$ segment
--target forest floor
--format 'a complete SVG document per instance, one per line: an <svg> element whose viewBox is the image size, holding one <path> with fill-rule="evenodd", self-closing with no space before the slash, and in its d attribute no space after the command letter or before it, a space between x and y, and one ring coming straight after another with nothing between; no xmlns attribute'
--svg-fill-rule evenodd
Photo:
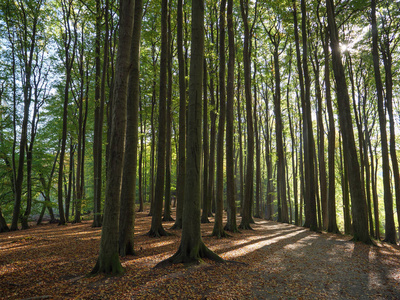
<svg viewBox="0 0 400 300"><path fill-rule="evenodd" d="M150 228L151 218L145 213L137 213L135 231L135 247L138 255L120 259L127 272L122 277L86 276L94 266L98 256L101 229L91 227L91 221L61 226L50 224L35 226L27 230L0 234L0 299L7 299L400 299L400 247L381 243L377 247L352 242L348 236L312 232L304 228L255 218L252 231L248 230L233 234L230 238L217 239L210 236L214 223L202 224L203 239L207 246L226 260L240 262L245 264L226 263L222 264L206 261L199 265L190 266L178 265L154 269L156 264L175 253L179 244L181 231L168 230L174 222L165 222L164 226L173 236L158 238L150 238L144 235Z"/></svg>

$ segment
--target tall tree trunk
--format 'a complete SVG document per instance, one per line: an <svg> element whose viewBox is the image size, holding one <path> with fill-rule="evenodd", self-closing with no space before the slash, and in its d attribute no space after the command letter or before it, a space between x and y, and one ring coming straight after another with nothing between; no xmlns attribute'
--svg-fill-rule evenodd
<svg viewBox="0 0 400 300"><path fill-rule="evenodd" d="M342 194L343 204L344 226L344 230L345 234L350 234L352 233L351 228L351 220L349 198L349 186L348 173L347 166L345 162L345 158L343 154L341 143L340 144L340 154L341 174L341 178Z"/></svg>
<svg viewBox="0 0 400 300"><path fill-rule="evenodd" d="M77 44L77 24L72 1L63 0L62 5L63 13L65 14L64 19L64 39L65 63L64 61L66 75L64 91L63 116L63 121L60 156L58 180L58 206L60 218L59 224L63 225L66 223L63 205L63 189L62 185L63 181L64 163L65 152L67 135L68 119L69 88L71 83L72 72L72 68L74 64L75 56L75 51ZM74 29L73 27L74 32L71 31L71 23L73 23ZM71 14L75 18L71 21ZM71 50L71 42L72 43L72 49Z"/></svg>
<svg viewBox="0 0 400 300"><path fill-rule="evenodd" d="M137 158L138 140L138 116L140 96L139 78L140 70L140 42L141 36L142 14L143 9L142 0L135 0L134 22L130 54L131 68L129 74L127 105L127 115L126 130L125 145L124 164L122 177L120 214L119 225L119 256L134 255L134 232L136 189Z"/></svg>
<svg viewBox="0 0 400 300"><path fill-rule="evenodd" d="M39 14L43 1L35 1L36 7L32 8L32 11L28 11L33 15L29 15L25 10L25 3L21 3L21 7L18 8L20 16L17 17L22 24L20 25L23 32L22 35L26 38L17 42L21 44L21 49L20 49L23 62L23 82L23 115L19 147L18 169L16 169L15 155L16 127L16 98L15 55L15 41L11 41L13 49L12 48L13 62L13 90L14 112L13 120L14 126L13 164L14 197L14 201L12 221L10 229L12 231L18 230L18 223L20 216L24 173L25 157L25 152L27 144L27 139L29 115L32 96L31 76L33 71L33 58L36 46L37 32L37 27L39 20ZM27 27L32 26L31 32ZM11 40L10 31L9 33L10 38ZM33 19L27 19L31 17Z"/></svg>
<svg viewBox="0 0 400 300"><path fill-rule="evenodd" d="M186 90L185 67L185 63L183 49L183 0L178 0L177 15L177 46L179 70L179 98L180 96L179 105L179 137L178 160L178 171L176 196L177 196L176 220L173 229L182 229L182 220L184 197L185 177L186 169L185 162L186 156L185 152L186 146L186 115L187 111L186 106Z"/></svg>
<svg viewBox="0 0 400 300"><path fill-rule="evenodd" d="M359 240L368 244L373 243L369 235L368 226L367 206L363 188L361 183L360 166L358 160L354 137L347 84L343 65L341 59L341 54L335 18L335 14L333 0L326 0L329 30L331 43L333 68L337 89L337 96L339 115L339 121L343 139L343 147L345 162L347 166L347 170L351 176L349 176L349 182L351 197L353 222L354 240Z"/></svg>
<svg viewBox="0 0 400 300"><path fill-rule="evenodd" d="M328 200L327 198L328 206L328 227L327 231L334 233L340 233L337 225L336 210L336 198L335 194L336 189L335 182L335 160L336 136L335 124L332 105L331 88L330 74L329 55L329 35L327 27L322 35L324 39L323 45L324 51L324 74L325 92L326 104L328 115L328 122L329 126L328 133L328 176L329 180L328 185Z"/></svg>
<svg viewBox="0 0 400 300"><path fill-rule="evenodd" d="M107 173L106 196L103 225L100 246L100 253L96 264L91 274L105 273L115 275L122 274L124 271L119 260L118 249L119 224L121 181L123 166L126 125L127 92L128 84L128 79L131 65L130 54L133 28L135 0L120 0L120 13L119 44L116 63L114 89L112 101L112 124L110 140L110 152L109 159L107 163Z"/></svg>
<svg viewBox="0 0 400 300"><path fill-rule="evenodd" d="M251 229L250 224L252 220L252 216L251 211L253 199L253 190L254 168L254 129L252 111L252 104L253 106L251 91L251 82L250 37L250 31L248 22L249 2L248 0L240 0L241 13L244 25L243 61L244 65L245 87L246 107L247 129L247 158L245 192L244 198L241 224L239 226L240 229Z"/></svg>
<svg viewBox="0 0 400 300"><path fill-rule="evenodd" d="M233 26L233 0L228 0L227 15L228 41L229 52L228 67L227 89L226 118L227 123L226 130L226 156L227 190L227 198L228 208L227 223L224 229L233 232L237 232L236 213L236 198L234 170L234 78L235 56L234 31Z"/></svg>
<svg viewBox="0 0 400 300"><path fill-rule="evenodd" d="M219 52L219 92L220 92L218 132L217 141L217 165L216 188L216 206L215 221L212 236L216 236L219 238L227 236L223 228L224 192L224 153L225 133L226 111L226 96L225 73L225 64L226 60L225 55L225 28L226 6L226 0L221 0L220 4L219 25L220 32L219 39L220 37Z"/></svg>
<svg viewBox="0 0 400 300"><path fill-rule="evenodd" d="M326 173L325 150L325 134L323 120L323 112L322 95L319 77L320 71L320 67L317 49L315 49L313 54L315 62L313 65L314 69L315 81L315 87L317 102L317 119L318 141L318 165L319 177L320 195L322 215L322 228L327 230L328 226L328 200L327 178Z"/></svg>
<svg viewBox="0 0 400 300"><path fill-rule="evenodd" d="M178 250L173 256L162 262L159 265L174 263L189 263L198 262L203 258L207 258L221 262L223 261L220 257L206 247L202 240L200 226L200 213L201 191L200 184L201 136L202 108L202 93L203 71L204 49L204 0L192 0L192 37L190 71L189 96L188 129L186 170L184 207L182 233L180 245Z"/></svg>
<svg viewBox="0 0 400 300"><path fill-rule="evenodd" d="M145 162L143 162L143 155L145 156L145 160L146 160L144 145L144 137L145 131L143 128L142 111L142 107L140 99L139 100L139 106L140 114L139 112L140 120L140 131L141 129L140 148L139 159L138 174L139 179L138 181L139 189L138 194L139 192L139 207L138 212L143 212L144 210L144 206L145 196L143 191L147 191L145 190L147 189L142 187L145 186L145 177L144 179L146 173ZM136 11L136 7L135 5L135 9Z"/></svg>
<svg viewBox="0 0 400 300"><path fill-rule="evenodd" d="M167 64L168 74L167 99L166 124L166 169L164 210L163 221L174 221L171 215L171 155L172 127L172 71L173 49L172 35L171 22L171 17L172 1L169 2L168 19L168 60Z"/></svg>
<svg viewBox="0 0 400 300"><path fill-rule="evenodd" d="M103 149L103 126L105 98L105 90L106 76L108 65L109 32L108 27L108 20L109 0L105 0L105 35L104 42L103 65L103 73L101 73L101 52L100 48L101 36L101 25L102 21L101 0L96 0L96 33L95 52L96 56L95 61L96 75L95 86L95 99L96 103L94 116L95 120L93 151L94 177L94 217L92 227L100 227L102 224L101 196L102 192L102 165L103 157L102 153Z"/></svg>
<svg viewBox="0 0 400 300"><path fill-rule="evenodd" d="M167 111L166 107L167 89L167 74L168 46L168 36L167 31L168 27L167 23L168 7L168 0L162 0L161 5L161 47L160 70L160 75L159 102L158 129L157 152L157 171L154 200L154 209L152 213L152 221L150 231L146 234L151 237L165 236L169 234L164 229L162 225L162 211L165 179L166 151L166 139Z"/></svg>
<svg viewBox="0 0 400 300"><path fill-rule="evenodd" d="M372 53L377 94L378 110L380 127L382 154L382 167L383 177L384 195L385 217L385 237L384 241L394 244L396 244L396 233L393 212L393 199L390 184L391 181L390 176L390 169L388 153L388 148L386 126L387 128L386 117L384 109L383 86L380 71L378 45L378 31L376 21L376 0L371 0L371 6L372 14L371 12L372 28Z"/></svg>
<svg viewBox="0 0 400 300"><path fill-rule="evenodd" d="M204 58L203 66L204 70L203 79L203 183L202 181L203 186L202 190L203 194L202 203L202 208L201 223L210 223L208 217L208 213L210 210L211 202L207 200L209 200L209 194L210 192L208 187L209 183L208 177L209 175L209 141L208 118L208 93L207 89L208 81L207 66L207 62Z"/></svg>

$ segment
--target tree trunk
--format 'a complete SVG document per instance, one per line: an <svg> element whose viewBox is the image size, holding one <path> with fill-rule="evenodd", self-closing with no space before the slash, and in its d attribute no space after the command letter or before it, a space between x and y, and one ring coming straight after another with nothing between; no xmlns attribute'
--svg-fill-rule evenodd
<svg viewBox="0 0 400 300"><path fill-rule="evenodd" d="M209 141L208 118L208 93L207 89L208 81L207 67L207 63L206 58L203 63L204 64L203 92L203 159L203 189L202 208L201 223L210 223L208 217L208 213L210 210L211 202L207 200L209 200L209 194L210 192L208 187L209 183L208 177L209 175Z"/></svg>
<svg viewBox="0 0 400 300"><path fill-rule="evenodd" d="M254 129L252 111L252 104L253 106L251 91L251 76L250 53L250 33L248 21L248 0L241 0L240 2L242 19L244 24L244 33L243 56L245 83L247 129L247 162L246 169L245 192L244 198L241 224L239 226L240 229L251 229L250 224L252 220L251 207L252 209L253 195L254 163L254 135L253 131Z"/></svg>
<svg viewBox="0 0 400 300"><path fill-rule="evenodd" d="M385 237L384 241L394 244L396 244L396 232L393 214L393 198L390 185L391 181L390 174L390 169L388 151L388 147L386 127L387 128L386 115L384 107L383 90L383 86L380 71L380 61L378 49L378 31L376 21L376 0L371 0L371 6L372 14L371 12L372 30L372 53L376 86L377 94L378 110L380 127L382 154L382 170L383 176L384 196L385 218Z"/></svg>
<svg viewBox="0 0 400 300"><path fill-rule="evenodd" d="M142 13L143 9L142 0L135 0L134 23L130 54L131 67L129 75L127 105L127 118L125 144L124 164L123 170L120 202L121 201L119 225L119 252L120 256L135 255L134 246L134 232L136 189L137 155L138 143L138 116L140 96L139 78L140 72L140 43L141 35Z"/></svg>
<svg viewBox="0 0 400 300"><path fill-rule="evenodd" d="M104 220L100 244L100 253L96 264L91 274L105 273L115 275L122 274L124 270L121 265L118 254L118 244L119 224L121 181L123 166L124 146L126 126L126 110L128 79L131 65L130 56L133 26L135 1L131 0L120 0L120 7L119 47L118 48L116 64L114 89L112 101L112 124L110 140L110 153L107 168L106 201L105 200Z"/></svg>
<svg viewBox="0 0 400 300"><path fill-rule="evenodd" d="M327 198L328 206L328 227L327 231L334 233L340 233L337 225L336 210L336 199L335 192L336 188L335 183L335 157L336 139L335 124L332 105L331 88L330 74L329 57L329 34L327 28L323 34L324 42L323 41L324 54L324 72L325 92L326 104L328 115L328 122L329 126L328 133L328 176L329 180L328 185L328 200Z"/></svg>
<svg viewBox="0 0 400 300"><path fill-rule="evenodd" d="M185 162L186 156L185 152L186 146L186 116L187 110L186 105L186 90L185 67L185 63L183 49L183 0L178 0L177 15L177 46L179 70L179 95L180 99L179 104L179 137L178 160L178 169L176 193L177 202L176 215L176 220L172 229L182 229L182 220L184 197L185 177L186 169Z"/></svg>
<svg viewBox="0 0 400 300"><path fill-rule="evenodd" d="M226 231L237 232L236 213L236 200L234 160L234 78L235 56L235 52L233 18L233 0L228 0L227 15L228 41L229 52L228 67L227 89L226 118L227 123L226 130L226 156L227 190L227 198L228 208L227 223L224 228Z"/></svg>
<svg viewBox="0 0 400 300"><path fill-rule="evenodd" d="M224 153L225 133L226 111L226 96L225 73L225 65L226 61L225 56L225 27L226 5L226 0L221 0L220 4L219 25L220 32L219 39L220 37L219 60L219 92L220 92L218 132L217 141L217 165L216 188L216 206L215 221L212 236L216 236L219 238L226 237L223 227L224 193Z"/></svg>
<svg viewBox="0 0 400 300"><path fill-rule="evenodd" d="M200 185L201 135L202 109L202 93L203 71L204 49L204 0L192 0L192 38L190 72L189 95L188 128L187 150L185 188L184 208L183 219L183 227L180 245L178 250L173 256L158 264L158 266L173 263L188 263L199 262L203 258L207 258L221 262L223 261L220 257L206 247L201 237L200 222L200 213L201 191Z"/></svg>
<svg viewBox="0 0 400 300"><path fill-rule="evenodd" d="M357 155L352 124L349 96L347 86L346 78L341 58L341 54L335 18L334 6L332 0L326 0L327 7L328 23L330 35L332 54L333 69L335 77L337 89L337 96L339 116L339 122L343 138L343 150L348 173L352 175L349 178L349 182L351 197L353 222L354 240L358 240L368 244L372 243L368 229L367 205L361 181L360 168Z"/></svg>
<svg viewBox="0 0 400 300"><path fill-rule="evenodd" d="M166 152L166 139L167 111L166 107L167 89L167 74L168 46L167 22L168 8L168 0L162 0L161 4L161 47L160 70L160 75L159 102L158 129L157 152L157 172L153 207L151 228L147 235L151 237L165 236L169 234L164 229L162 225L162 212L165 180Z"/></svg>

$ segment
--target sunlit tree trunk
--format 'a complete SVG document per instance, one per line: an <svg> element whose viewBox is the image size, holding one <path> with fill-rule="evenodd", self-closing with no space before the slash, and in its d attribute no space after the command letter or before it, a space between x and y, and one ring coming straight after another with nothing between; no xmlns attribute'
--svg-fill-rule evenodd
<svg viewBox="0 0 400 300"><path fill-rule="evenodd" d="M377 92L378 112L379 118L381 139L382 155L382 168L383 176L384 196L385 218L385 237L384 241L394 244L396 244L396 234L393 211L393 199L390 184L390 169L388 153L388 147L386 127L387 127L386 121L386 117L384 109L383 86L380 71L380 62L378 48L378 31L376 21L376 0L371 0L371 7L372 11L371 15L372 27L372 55L374 67L375 80Z"/></svg>
<svg viewBox="0 0 400 300"><path fill-rule="evenodd" d="M334 4L332 0L326 0L328 20L328 25L330 34L333 68L337 89L337 97L339 117L339 122L343 139L343 145L344 159L349 176L349 184L351 196L353 227L354 240L358 240L369 244L373 242L369 236L368 225L367 206L363 188L361 181L360 168L358 160L354 137L350 106L349 96L344 68L341 59L341 54L335 18Z"/></svg>

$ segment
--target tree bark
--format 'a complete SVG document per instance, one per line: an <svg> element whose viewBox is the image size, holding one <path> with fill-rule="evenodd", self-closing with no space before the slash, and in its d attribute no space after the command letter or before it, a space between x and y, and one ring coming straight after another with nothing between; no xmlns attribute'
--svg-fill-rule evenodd
<svg viewBox="0 0 400 300"><path fill-rule="evenodd" d="M219 90L220 94L219 105L219 118L218 125L217 148L217 165L216 188L216 204L215 221L212 236L215 236L219 238L226 237L223 227L224 193L224 152L225 134L226 112L226 96L225 73L225 65L226 61L225 54L225 28L226 6L226 0L221 0L220 4L219 25L220 32L219 39L220 37L219 52Z"/></svg>
<svg viewBox="0 0 400 300"><path fill-rule="evenodd" d="M110 140L110 153L107 164L107 173L106 196L103 225L100 246L100 253L96 264L91 274L105 273L107 274L118 275L124 272L119 259L118 250L118 245L121 181L123 166L124 146L126 126L126 111L128 78L131 66L130 55L133 27L135 0L120 0L120 13L119 44L116 63L114 89L112 101L112 124Z"/></svg>
<svg viewBox="0 0 400 300"><path fill-rule="evenodd" d="M192 0L192 36L189 93L188 130L186 168L184 208L182 233L180 245L178 250L173 256L158 264L158 266L174 263L196 263L200 262L202 258L208 258L216 261L223 262L221 258L206 247L201 237L200 222L200 213L201 191L200 185L201 135L202 109L202 93L203 71L204 49L204 0Z"/></svg>
<svg viewBox="0 0 400 300"><path fill-rule="evenodd" d="M158 126L157 155L157 171L155 189L151 227L147 235L151 237L165 236L169 234L164 229L162 225L162 212L165 180L166 150L166 122L167 112L166 108L167 86L167 70L168 48L167 20L168 8L168 0L162 0L161 5L161 48L160 69L159 105Z"/></svg>
<svg viewBox="0 0 400 300"><path fill-rule="evenodd" d="M123 173L121 191L121 201L119 225L119 252L120 256L135 255L134 246L135 206L136 196L136 183L137 161L138 137L138 117L140 97L140 88L139 84L140 68L140 42L141 36L142 14L143 9L142 0L135 0L134 22L132 39L130 53L131 67L129 75L127 105L127 116L124 161Z"/></svg>
<svg viewBox="0 0 400 300"><path fill-rule="evenodd" d="M326 0L328 20L331 44L333 68L337 89L337 97L339 113L339 122L343 139L343 147L345 162L349 175L349 183L351 196L353 223L353 228L354 240L358 240L368 244L373 243L369 235L368 226L367 207L364 192L361 181L360 168L358 160L354 137L350 108L350 104L346 78L343 65L341 59L341 54L335 18L334 6L332 0Z"/></svg>
<svg viewBox="0 0 400 300"><path fill-rule="evenodd" d="M228 43L229 50L228 69L227 87L226 120L226 156L227 190L227 198L228 208L227 223L224 228L226 230L232 232L237 232L236 213L236 197L234 169L234 78L235 56L234 31L233 26L233 0L228 0L227 13Z"/></svg>
<svg viewBox="0 0 400 300"><path fill-rule="evenodd" d="M186 168L185 164L186 154L186 115L187 111L186 104L186 90L185 67L185 63L183 49L183 0L178 0L177 15L177 46L179 70L179 95L180 99L179 104L179 137L178 160L177 194L176 221L172 229L182 229L182 220L184 197L185 178Z"/></svg>

